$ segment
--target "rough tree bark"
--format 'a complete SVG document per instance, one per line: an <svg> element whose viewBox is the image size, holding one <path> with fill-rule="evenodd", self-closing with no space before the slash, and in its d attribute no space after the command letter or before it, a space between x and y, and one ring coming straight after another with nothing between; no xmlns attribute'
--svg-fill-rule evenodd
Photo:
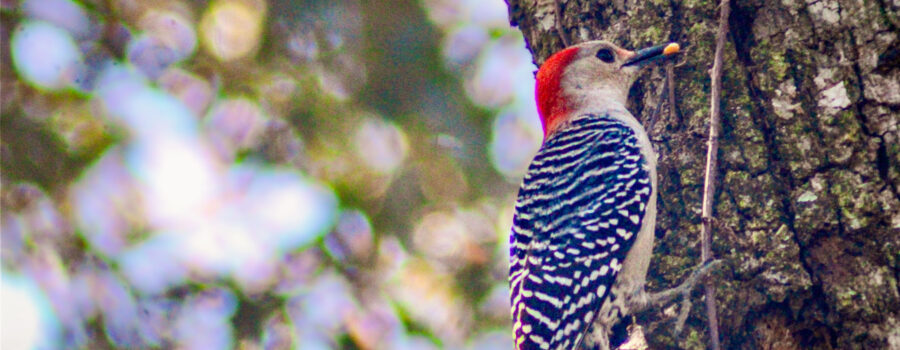
<svg viewBox="0 0 900 350"><path fill-rule="evenodd" d="M749 1L732 3L723 79L722 118L713 253L726 264L714 277L723 349L900 349L900 125L900 2L883 0ZM663 113L650 131L660 157L660 211L656 246L648 281L651 292L676 285L698 263L701 201L709 102L709 78L717 19L716 1L691 0L683 1L508 0L511 24L520 27L537 64L564 45L602 38L632 49L673 40L683 45L682 65L675 68L677 113ZM695 303L685 332L676 340L670 331L672 310L657 310L638 315L652 348L703 348L708 342L702 303ZM657 103L664 73L657 68L641 77L630 96L631 112L645 118Z"/></svg>

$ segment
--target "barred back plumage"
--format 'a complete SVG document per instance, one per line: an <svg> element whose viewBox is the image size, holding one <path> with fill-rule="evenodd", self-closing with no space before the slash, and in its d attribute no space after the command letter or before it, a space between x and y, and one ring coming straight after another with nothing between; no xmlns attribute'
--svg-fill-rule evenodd
<svg viewBox="0 0 900 350"><path fill-rule="evenodd" d="M609 114L577 116L545 142L531 164L519 192L510 240L510 284L516 349L569 349L578 343L593 322L605 300L611 297L610 293L627 254L640 230L651 191L651 182L635 131Z"/></svg>

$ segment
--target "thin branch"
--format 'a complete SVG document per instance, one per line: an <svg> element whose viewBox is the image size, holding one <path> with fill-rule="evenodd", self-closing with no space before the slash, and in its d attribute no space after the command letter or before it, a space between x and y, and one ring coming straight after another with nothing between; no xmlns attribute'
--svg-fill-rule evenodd
<svg viewBox="0 0 900 350"><path fill-rule="evenodd" d="M563 4L561 0L556 0L554 8L555 9L556 25L556 30L559 37L562 41L564 47L569 47L570 45L569 39L567 37L563 28L562 19L562 8Z"/></svg>
<svg viewBox="0 0 900 350"><path fill-rule="evenodd" d="M651 140L654 140L656 135L656 124L660 115L664 101L668 101L668 104L671 120L677 120L674 125L680 125L681 121L677 111L677 108L674 91L674 70L675 64L673 60L668 60L665 65L666 79L664 80L664 84L658 94L658 102L655 109L652 111L647 124L647 130ZM662 96L667 93L668 100Z"/></svg>
<svg viewBox="0 0 900 350"><path fill-rule="evenodd" d="M701 235L702 251L702 260L706 262L712 259L711 245L712 239L712 219L713 197L715 193L715 175L717 167L717 158L718 140L720 132L720 115L721 83L723 54L728 26L728 20L730 9L729 0L721 0L719 7L720 12L719 23L716 39L716 48L714 62L711 74L711 96L710 129L708 144L708 148L702 211L702 231ZM711 349L720 350L717 314L715 300L715 287L710 283L705 283L705 298Z"/></svg>
<svg viewBox="0 0 900 350"><path fill-rule="evenodd" d="M655 109L652 112L650 116L647 125L648 129L648 135L652 141L655 131L656 123L661 111L663 102L667 100L663 98L663 95L667 89L671 89L672 83L671 79L666 79L658 95L658 102ZM666 64L667 67L671 67L674 63L672 61L668 61ZM672 108L671 101L670 102L670 109Z"/></svg>
<svg viewBox="0 0 900 350"><path fill-rule="evenodd" d="M665 66L666 74L666 85L668 85L668 99L670 115L671 120L676 121L675 125L681 125L681 120L680 115L678 111L675 97L674 80L674 63L670 63Z"/></svg>

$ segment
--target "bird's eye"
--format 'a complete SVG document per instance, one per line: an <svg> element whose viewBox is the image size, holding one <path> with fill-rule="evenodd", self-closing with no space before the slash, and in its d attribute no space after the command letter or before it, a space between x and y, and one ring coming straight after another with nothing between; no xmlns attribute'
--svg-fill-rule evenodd
<svg viewBox="0 0 900 350"><path fill-rule="evenodd" d="M611 63L615 60L613 52L609 49L602 49L597 52L596 57L602 61L606 63Z"/></svg>

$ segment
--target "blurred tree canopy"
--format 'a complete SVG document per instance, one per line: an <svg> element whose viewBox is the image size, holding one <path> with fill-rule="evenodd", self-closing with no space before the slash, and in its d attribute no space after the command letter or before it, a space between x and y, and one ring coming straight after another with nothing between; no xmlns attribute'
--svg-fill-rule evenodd
<svg viewBox="0 0 900 350"><path fill-rule="evenodd" d="M506 5L500 1L261 1L257 0L171 1L24 0L2 2L2 116L0 128L4 348L246 348L359 349L509 348L507 236L516 186L541 137L532 97L534 65L518 31L508 26Z"/></svg>

